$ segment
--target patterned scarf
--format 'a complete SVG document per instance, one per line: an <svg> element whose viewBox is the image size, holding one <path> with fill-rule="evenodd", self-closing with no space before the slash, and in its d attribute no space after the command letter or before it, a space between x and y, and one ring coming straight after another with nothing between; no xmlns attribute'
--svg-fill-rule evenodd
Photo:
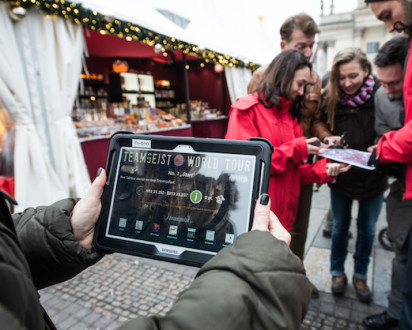
<svg viewBox="0 0 412 330"><path fill-rule="evenodd" d="M342 92L340 92L339 99L340 103L345 106L353 107L357 107L362 105L368 101L372 96L375 83L375 82L372 75L369 75L357 94L352 95L348 95Z"/></svg>

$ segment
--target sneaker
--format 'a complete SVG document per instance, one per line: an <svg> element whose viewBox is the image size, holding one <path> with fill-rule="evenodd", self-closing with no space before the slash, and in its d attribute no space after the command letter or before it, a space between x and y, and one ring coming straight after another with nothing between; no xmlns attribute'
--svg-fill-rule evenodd
<svg viewBox="0 0 412 330"><path fill-rule="evenodd" d="M387 311L384 311L384 312L366 317L363 321L363 325L368 329L375 329L388 330L397 327L399 322L397 319L392 318L388 315Z"/></svg>
<svg viewBox="0 0 412 330"><path fill-rule="evenodd" d="M365 303L370 303L372 299L372 295L369 288L368 287L365 279L360 279L354 276L353 277L353 283L356 293L358 300Z"/></svg>
<svg viewBox="0 0 412 330"><path fill-rule="evenodd" d="M347 285L347 279L346 275L342 275L344 276L332 276L332 283L331 290L333 295L342 295L346 291Z"/></svg>
<svg viewBox="0 0 412 330"><path fill-rule="evenodd" d="M329 230L323 229L323 237L327 238L331 238L331 232L332 234L331 230Z"/></svg>

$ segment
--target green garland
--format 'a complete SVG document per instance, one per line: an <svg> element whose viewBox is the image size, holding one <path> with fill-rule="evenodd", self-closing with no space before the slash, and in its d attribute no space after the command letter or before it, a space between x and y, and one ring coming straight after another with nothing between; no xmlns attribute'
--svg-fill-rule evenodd
<svg viewBox="0 0 412 330"><path fill-rule="evenodd" d="M64 0L2 0L9 3L12 8L17 7L21 7L27 9L34 6L47 15L57 15L91 30L129 40L139 41L150 46L154 46L159 43L165 51L171 51L180 50L184 53L203 58L206 63L219 63L225 66L232 67L244 67L254 71L260 66L252 62L246 63L233 57L226 55L207 49L201 49L196 45L182 41L176 39L145 28L133 23L117 19L110 19L105 15L93 10L85 8L80 4Z"/></svg>

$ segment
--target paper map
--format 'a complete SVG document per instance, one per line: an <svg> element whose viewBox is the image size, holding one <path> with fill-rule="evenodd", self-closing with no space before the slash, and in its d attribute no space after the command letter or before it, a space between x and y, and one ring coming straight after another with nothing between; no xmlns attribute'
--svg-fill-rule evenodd
<svg viewBox="0 0 412 330"><path fill-rule="evenodd" d="M370 157L371 153L348 148L344 149L326 148L321 150L322 154L320 156L339 162L349 164L365 169L369 170L373 170L376 168L373 166L368 166L368 161Z"/></svg>

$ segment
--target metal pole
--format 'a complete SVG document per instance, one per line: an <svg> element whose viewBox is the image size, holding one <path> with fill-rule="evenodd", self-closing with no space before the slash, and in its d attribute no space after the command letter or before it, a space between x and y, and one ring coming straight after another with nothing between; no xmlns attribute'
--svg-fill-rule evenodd
<svg viewBox="0 0 412 330"><path fill-rule="evenodd" d="M191 124L191 118L190 99L189 81L188 76L188 70L186 69L187 63L185 54L183 52L183 64L184 76L185 92L185 96L187 112L187 123Z"/></svg>
<svg viewBox="0 0 412 330"><path fill-rule="evenodd" d="M221 94L222 110L222 114L225 115L226 115L226 102L225 85L225 74L223 70L220 74L221 88Z"/></svg>

